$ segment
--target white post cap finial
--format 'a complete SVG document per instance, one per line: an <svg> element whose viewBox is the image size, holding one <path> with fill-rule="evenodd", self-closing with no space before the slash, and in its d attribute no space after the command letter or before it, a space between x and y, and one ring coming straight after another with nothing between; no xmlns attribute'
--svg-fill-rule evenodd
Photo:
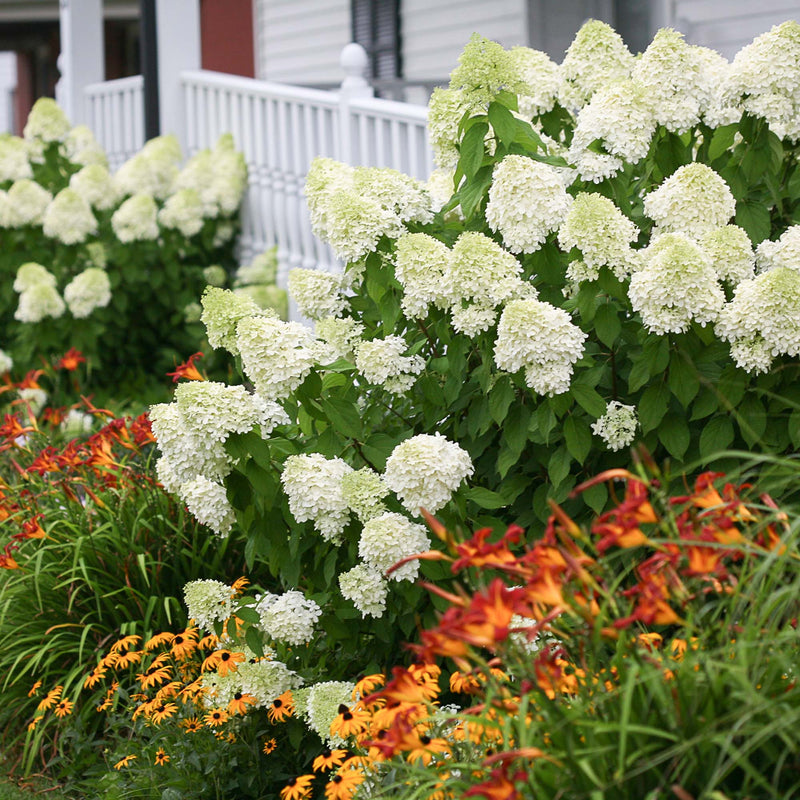
<svg viewBox="0 0 800 800"><path fill-rule="evenodd" d="M357 43L349 43L343 49L340 56L340 64L346 76L341 85L341 90L351 96L373 96L373 90L367 79L369 59L365 49Z"/></svg>

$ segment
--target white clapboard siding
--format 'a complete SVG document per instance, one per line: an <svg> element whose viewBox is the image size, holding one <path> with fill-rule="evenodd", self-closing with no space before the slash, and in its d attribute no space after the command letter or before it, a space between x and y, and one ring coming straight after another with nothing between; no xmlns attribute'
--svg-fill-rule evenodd
<svg viewBox="0 0 800 800"><path fill-rule="evenodd" d="M342 49L351 39L350 0L255 0L256 44L256 76L262 80L301 84L339 84L343 75L338 61Z"/></svg>
<svg viewBox="0 0 800 800"><path fill-rule="evenodd" d="M336 93L204 71L182 73L188 154L213 145L220 134L229 131L247 161L249 183L241 218L240 257L243 263L272 246L278 245L278 284L285 288L289 269L299 267L333 270L338 268L330 249L313 236L303 190L306 175L312 159L323 155L355 165L392 167L424 179L431 173L432 161L426 127L426 108L367 97L347 99Z"/></svg>
<svg viewBox="0 0 800 800"><path fill-rule="evenodd" d="M676 0L672 5L672 25L683 32L689 42L714 48L731 60L742 46L750 43L754 38L787 19L800 20L800 0L718 0Z"/></svg>
<svg viewBox="0 0 800 800"><path fill-rule="evenodd" d="M528 21L526 0L435 0L402 0L400 6L404 77L408 80L431 80L445 83L472 33L476 32L507 47L528 44Z"/></svg>

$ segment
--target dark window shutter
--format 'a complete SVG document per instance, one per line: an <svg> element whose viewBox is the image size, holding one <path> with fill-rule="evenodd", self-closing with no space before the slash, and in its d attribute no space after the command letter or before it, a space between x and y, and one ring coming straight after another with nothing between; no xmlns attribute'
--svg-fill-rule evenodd
<svg viewBox="0 0 800 800"><path fill-rule="evenodd" d="M353 40L364 47L370 59L370 71L372 79L394 79L402 76L399 13L399 0L352 0L352 26Z"/></svg>

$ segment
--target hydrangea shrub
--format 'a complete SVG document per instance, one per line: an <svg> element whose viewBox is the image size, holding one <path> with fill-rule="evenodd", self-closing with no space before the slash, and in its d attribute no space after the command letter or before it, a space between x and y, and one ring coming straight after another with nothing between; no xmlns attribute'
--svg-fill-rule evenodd
<svg viewBox="0 0 800 800"><path fill-rule="evenodd" d="M4 288L0 295L0 346L20 363L34 363L34 358L63 350L65 341L81 350L89 361L97 383L134 386L143 373L159 377L194 350L203 336L202 326L191 311L207 283L226 279L234 264L233 249L238 210L246 183L246 164L229 136L222 137L213 151L198 152L181 169L182 155L174 136L152 139L113 175L109 172L105 155L86 126L73 128L53 100L42 99L33 107L22 137L0 136L0 279ZM222 275L208 275L209 267Z"/></svg>
<svg viewBox="0 0 800 800"><path fill-rule="evenodd" d="M671 459L675 471L712 460L727 447L783 454L800 445L800 215L795 88L800 82L800 25L785 22L743 49L731 63L706 48L689 46L676 31L661 31L638 59L607 24L591 21L580 30L560 67L541 54L472 37L448 88L433 92L428 123L439 169L426 186L392 170L346 166L321 157L313 163L305 188L313 227L346 264L340 275L295 271L289 282L309 325L281 321L240 296L212 288L202 298L209 341L234 356L246 386L241 405L223 402L230 388L218 383L203 390L217 399L218 416L211 426L194 410L196 399L180 392L173 403L153 409L162 480L191 504L202 498L204 518L223 536L235 523L246 534L249 563L262 565L281 590L300 590L321 609L321 637L303 657L310 677L350 678L392 651L407 630L432 611L412 579L445 580L435 552L414 560L430 539L419 526L422 508L454 525L503 529L511 523L529 527L546 518L551 500L569 505L572 489L600 471L627 463L631 445L643 444L657 460ZM607 503L607 487L597 482L582 495L597 512Z"/></svg>

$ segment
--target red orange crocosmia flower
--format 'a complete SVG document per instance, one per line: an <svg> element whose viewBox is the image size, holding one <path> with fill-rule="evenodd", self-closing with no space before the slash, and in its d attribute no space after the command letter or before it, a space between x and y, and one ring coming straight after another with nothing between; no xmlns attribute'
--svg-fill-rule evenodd
<svg viewBox="0 0 800 800"><path fill-rule="evenodd" d="M54 366L55 370L64 369L70 371L76 370L80 363L85 363L86 359L81 352L73 347L68 350L65 354Z"/></svg>
<svg viewBox="0 0 800 800"><path fill-rule="evenodd" d="M177 382L181 378L185 378L189 380L206 380L205 376L201 374L194 364L194 361L203 357L203 352L198 352L190 356L187 361L177 367L175 371L166 375L173 377L173 382Z"/></svg>
<svg viewBox="0 0 800 800"><path fill-rule="evenodd" d="M397 666L392 669L393 679L379 692L365 699L367 703L378 697L388 700L410 703L423 703L431 698L433 690L429 683L418 681L414 674L404 667Z"/></svg>
<svg viewBox="0 0 800 800"><path fill-rule="evenodd" d="M480 796L490 800L516 800L521 797L516 788L516 781L524 779L526 773L520 772L510 777L505 765L492 771L488 779L471 787L461 797L471 797Z"/></svg>
<svg viewBox="0 0 800 800"><path fill-rule="evenodd" d="M452 567L453 573L467 566L476 567L499 567L516 563L517 557L509 550L509 545L518 542L522 535L523 531L519 526L511 525L497 543L487 543L486 540L492 532L491 527L478 530L468 542L456 545L456 550L460 557L454 563Z"/></svg>

